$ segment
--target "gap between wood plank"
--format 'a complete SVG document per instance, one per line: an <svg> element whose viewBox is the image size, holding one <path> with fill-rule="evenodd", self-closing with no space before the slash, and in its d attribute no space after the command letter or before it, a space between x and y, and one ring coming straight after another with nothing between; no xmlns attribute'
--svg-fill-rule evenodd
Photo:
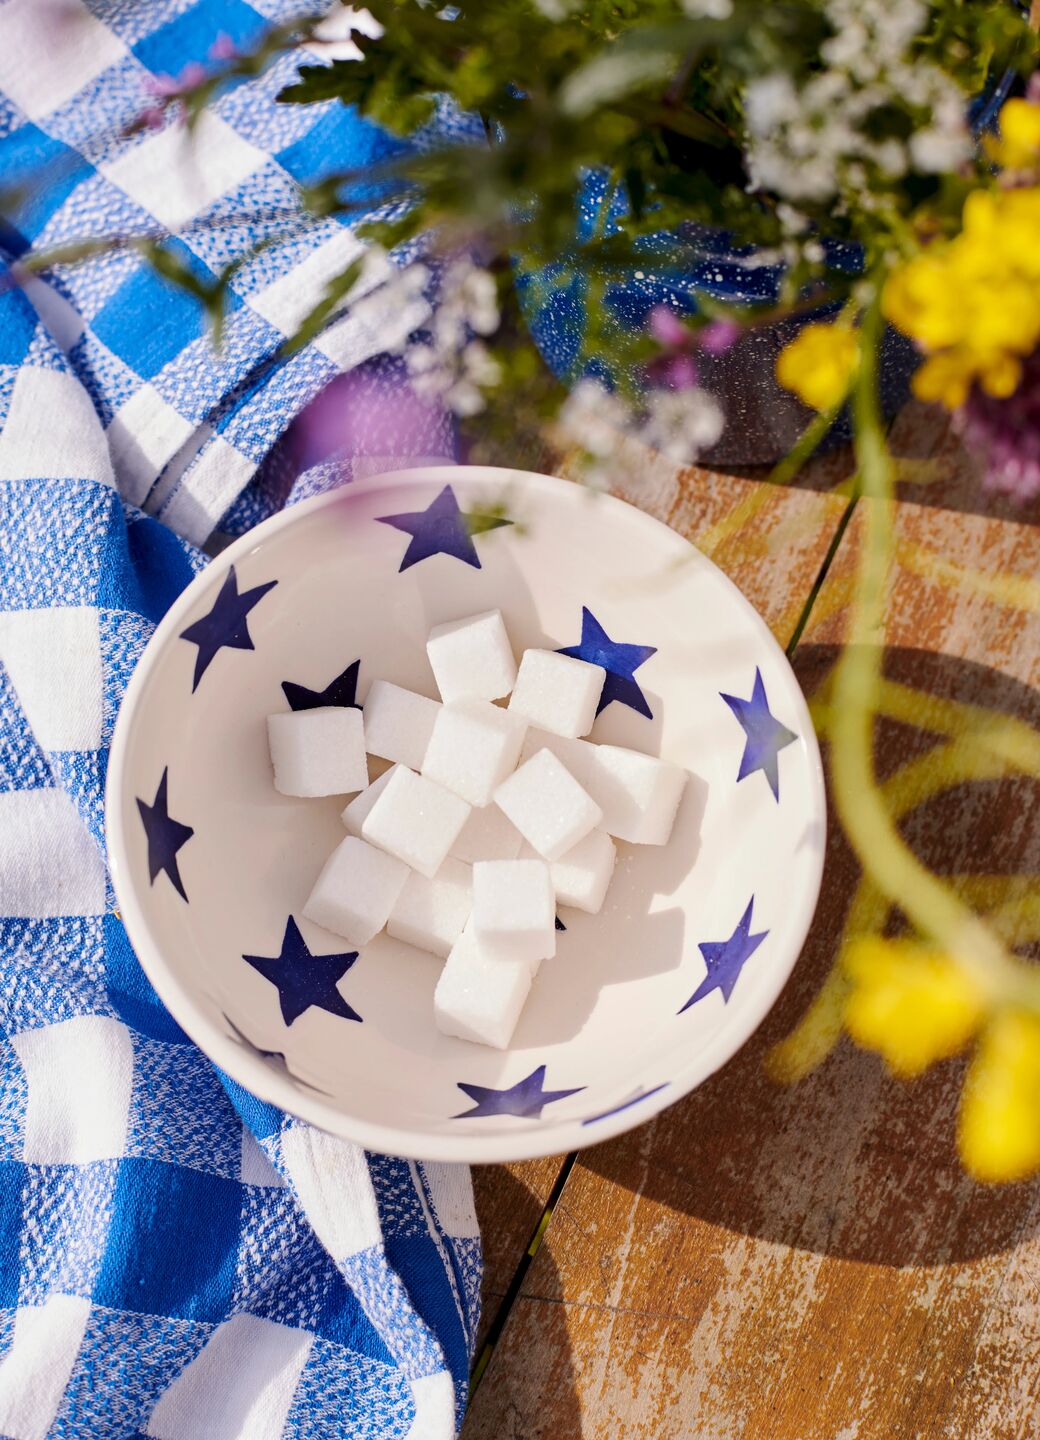
<svg viewBox="0 0 1040 1440"><path fill-rule="evenodd" d="M470 1379L469 1404L473 1398L486 1373L495 1348L503 1332L531 1264L541 1245L554 1211L560 1200L580 1152L574 1151L566 1155L537 1223L496 1311L480 1353L475 1362ZM856 507L857 497L853 495L839 521L785 649L788 659L792 658Z"/></svg>

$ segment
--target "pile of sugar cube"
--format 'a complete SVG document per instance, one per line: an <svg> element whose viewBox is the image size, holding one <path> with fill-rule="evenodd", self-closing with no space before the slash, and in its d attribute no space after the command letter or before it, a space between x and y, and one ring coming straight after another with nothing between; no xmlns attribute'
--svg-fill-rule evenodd
<svg viewBox="0 0 1040 1440"><path fill-rule="evenodd" d="M497 610L435 626L426 647L442 701L375 679L361 709L330 707L270 715L267 727L277 790L291 796L354 795L341 815L348 835L329 857L303 909L304 916L361 948L381 932L446 960L435 993L435 1022L443 1033L501 1048L508 1045L540 965L555 956L557 905L598 913L615 867L615 840L661 846L668 841L687 777L685 769L640 752L581 739L593 726L606 674L602 667L552 650L527 649L518 668L502 616ZM393 763L369 784L368 755Z"/></svg>

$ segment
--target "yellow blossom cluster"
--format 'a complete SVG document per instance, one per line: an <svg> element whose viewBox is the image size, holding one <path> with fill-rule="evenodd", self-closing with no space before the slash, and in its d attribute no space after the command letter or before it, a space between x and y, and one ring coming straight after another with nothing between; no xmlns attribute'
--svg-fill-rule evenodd
<svg viewBox="0 0 1040 1440"><path fill-rule="evenodd" d="M974 382L993 397L1006 398L1017 389L1023 361L1040 343L1040 186L1024 184L1011 188L972 191L964 205L961 232L946 244L933 244L893 272L885 284L882 300L886 319L915 340L927 357L914 376L913 391L922 399L938 401L951 410L963 404ZM1010 171L1026 171L1040 165L1040 105L1016 98L1002 106L999 135L989 146L992 156Z"/></svg>
<svg viewBox="0 0 1040 1440"><path fill-rule="evenodd" d="M885 285L882 304L887 319L915 340L928 357L914 376L913 390L922 399L939 401L952 410L963 404L974 381L995 397L1009 397L1019 384L1022 360L1040 344L1040 186L999 191L974 190L965 203L961 233L947 244L932 246L892 273Z"/></svg>
<svg viewBox="0 0 1040 1440"><path fill-rule="evenodd" d="M858 1044L880 1052L892 1072L905 1078L916 1076L934 1062L953 1056L978 1040L964 1086L959 1123L959 1145L966 1168L979 1180L990 1182L1019 1180L1040 1169L1040 1016L1018 1008L998 1005L954 958L914 942L873 937L855 942L846 957L845 972L851 986L844 1017L847 1031Z"/></svg>
<svg viewBox="0 0 1040 1440"><path fill-rule="evenodd" d="M842 401L847 393L858 359L858 338L851 326L843 322L827 323L814 322L807 325L781 351L776 362L776 375L780 384L794 393L808 406L819 411L828 409Z"/></svg>

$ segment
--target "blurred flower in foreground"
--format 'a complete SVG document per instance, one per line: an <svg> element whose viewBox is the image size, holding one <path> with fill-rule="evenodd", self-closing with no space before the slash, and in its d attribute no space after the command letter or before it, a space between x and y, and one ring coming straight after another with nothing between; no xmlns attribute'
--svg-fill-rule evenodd
<svg viewBox="0 0 1040 1440"><path fill-rule="evenodd" d="M648 395L645 416L635 432L636 437L678 464L689 464L719 439L724 426L724 416L718 401L704 390L695 387L672 390L663 389L651 391Z"/></svg>
<svg viewBox="0 0 1040 1440"><path fill-rule="evenodd" d="M776 375L779 383L796 394L805 404L819 411L828 409L842 401L847 393L857 364L859 349L857 334L850 326L840 323L817 323L807 324L781 351L776 362Z"/></svg>
<svg viewBox="0 0 1040 1440"><path fill-rule="evenodd" d="M1022 505L1040 496L1040 351L1036 351L1023 364L1021 382L1008 399L994 398L977 386L973 387L964 405L953 414L953 426L984 466L983 487L992 493L1005 495Z"/></svg>
<svg viewBox="0 0 1040 1440"><path fill-rule="evenodd" d="M965 202L961 233L949 243L933 246L892 273L884 288L882 305L887 319L916 341L927 357L913 378L914 393L924 400L937 400L951 410L963 405L975 381L988 394L1002 399L1013 393L1021 375L1022 360L1040 344L1040 187L1027 187L994 192L975 190Z"/></svg>
<svg viewBox="0 0 1040 1440"><path fill-rule="evenodd" d="M936 1061L957 1053L967 1045L986 1017L986 996L951 957L911 942L872 937L855 941L846 957L845 969L852 986L845 1013L846 1028L857 1044L880 1052L893 1073L905 1077L915 1076Z"/></svg>
<svg viewBox="0 0 1040 1440"><path fill-rule="evenodd" d="M1003 105L999 119L999 137L988 137L987 150L994 162L1008 169L1019 170L1034 166L1040 161L1040 105L1025 98L1013 98Z"/></svg>
<svg viewBox="0 0 1040 1440"><path fill-rule="evenodd" d="M986 1029L968 1073L960 1111L959 1138L962 1157L968 1170L979 1180L993 1182L1024 1179L1040 1167L1040 1016L1018 1011L1009 1011L997 1016Z"/></svg>
<svg viewBox="0 0 1040 1440"><path fill-rule="evenodd" d="M440 398L454 414L472 416L484 408L483 391L500 383L502 367L479 337L493 334L499 328L500 318L495 278L467 257L450 262L442 277L429 328L429 339L409 345L405 358L414 389L421 395Z"/></svg>

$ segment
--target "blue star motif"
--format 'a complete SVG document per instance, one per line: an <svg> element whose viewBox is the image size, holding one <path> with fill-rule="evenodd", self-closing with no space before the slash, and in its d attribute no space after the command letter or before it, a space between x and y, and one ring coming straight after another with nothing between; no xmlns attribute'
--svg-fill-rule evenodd
<svg viewBox="0 0 1040 1440"><path fill-rule="evenodd" d="M457 1082L459 1088L476 1103L472 1108L451 1118L506 1115L536 1119L540 1118L544 1106L581 1091L586 1087L554 1091L543 1090L546 1066L541 1064L528 1076L511 1087L501 1090L461 1082Z"/></svg>
<svg viewBox="0 0 1040 1440"><path fill-rule="evenodd" d="M746 741L737 778L738 782L759 769L765 773L775 799L779 802L779 783L778 756L780 751L797 740L798 736L774 717L770 710L760 670L756 667L752 696L747 700L720 692L722 698L730 708L745 731Z"/></svg>
<svg viewBox="0 0 1040 1440"><path fill-rule="evenodd" d="M251 650L255 648L249 632L247 618L250 611L278 582L271 581L239 593L235 569L232 564L209 614L192 623L180 636L198 647L192 689L194 694L203 675L221 648Z"/></svg>
<svg viewBox="0 0 1040 1440"><path fill-rule="evenodd" d="M474 512L463 512L459 506L451 486L447 485L425 510L378 517L379 522L390 525L412 536L399 567L399 573L430 556L441 554L452 556L476 568L482 568L471 536L512 523L509 519Z"/></svg>
<svg viewBox="0 0 1040 1440"><path fill-rule="evenodd" d="M194 835L194 828L172 819L168 810L168 766L163 773L153 801L150 805L138 797L136 801L146 835L150 881L153 885L158 873L165 871L172 884L184 900L188 900L179 871L177 859L178 850Z"/></svg>
<svg viewBox="0 0 1040 1440"><path fill-rule="evenodd" d="M648 718L653 718L651 709L641 688L634 678L634 672L656 653L656 648L612 641L590 610L583 606L581 642L577 645L560 649L560 653L603 667L607 672L597 709L598 716L613 700L625 705Z"/></svg>
<svg viewBox="0 0 1040 1440"><path fill-rule="evenodd" d="M728 940L721 942L703 942L698 945L709 972L697 989L677 1013L681 1013L714 990L721 990L724 1002L728 1002L745 963L768 935L768 931L750 934L754 897L753 895L734 932Z"/></svg>
<svg viewBox="0 0 1040 1440"><path fill-rule="evenodd" d="M337 988L337 982L351 969L358 957L358 952L316 955L310 952L292 915L286 923L280 954L275 957L243 955L243 959L278 988L281 1013L286 1025L290 1026L303 1013L314 1006L346 1019L361 1021L362 1017L344 999Z"/></svg>
<svg viewBox="0 0 1040 1440"><path fill-rule="evenodd" d="M356 697L360 660L356 660L322 690L313 690L293 682L283 681L282 688L292 712L324 707L362 708L357 704Z"/></svg>

